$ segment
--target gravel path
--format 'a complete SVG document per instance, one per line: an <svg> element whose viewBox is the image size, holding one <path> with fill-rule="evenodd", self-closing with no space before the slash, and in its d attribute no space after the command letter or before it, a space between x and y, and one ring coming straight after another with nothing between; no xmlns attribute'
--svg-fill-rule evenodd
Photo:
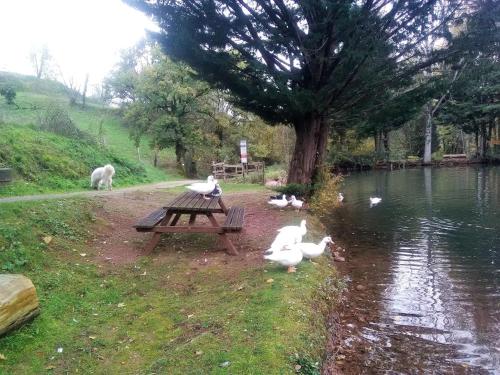
<svg viewBox="0 0 500 375"><path fill-rule="evenodd" d="M31 201L55 199L62 199L76 197L112 196L135 191L141 191L146 192L186 185L195 182L199 182L199 180L183 180L164 182L134 186L125 188L117 189L110 191L101 191L93 190L76 192L30 195L0 198L0 203L4 203L26 201Z"/></svg>

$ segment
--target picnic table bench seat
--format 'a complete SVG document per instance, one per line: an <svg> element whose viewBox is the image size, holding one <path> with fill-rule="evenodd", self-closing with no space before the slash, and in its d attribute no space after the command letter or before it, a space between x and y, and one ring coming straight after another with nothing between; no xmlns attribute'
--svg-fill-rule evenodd
<svg viewBox="0 0 500 375"><path fill-rule="evenodd" d="M239 231L242 229L244 220L244 208L234 206L229 209L226 219L222 227L224 231Z"/></svg>
<svg viewBox="0 0 500 375"><path fill-rule="evenodd" d="M139 220L134 226L138 232L145 231L149 231L165 218L168 209L164 208L161 208L154 211L147 216Z"/></svg>

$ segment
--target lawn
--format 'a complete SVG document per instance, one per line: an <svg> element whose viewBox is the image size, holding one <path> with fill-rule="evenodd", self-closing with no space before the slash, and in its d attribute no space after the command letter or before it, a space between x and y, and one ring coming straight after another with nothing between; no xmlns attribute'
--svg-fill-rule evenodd
<svg viewBox="0 0 500 375"><path fill-rule="evenodd" d="M135 251L143 245L138 234L129 229L123 234L117 224L139 215L136 211L147 211L152 199L162 203L171 193L147 194L97 200L70 200L52 202L3 204L0 220L0 261L4 272L22 273L31 278L37 288L42 312L34 321L0 340L0 352L6 359L0 361L0 373L13 374L67 373L124 374L284 374L292 373L319 374L318 368L324 351L325 335L325 317L329 302L340 286L328 257L324 257L315 264L303 262L296 274L287 274L281 267L262 263L260 250L248 248L241 256L233 257L209 250L215 246L214 238L204 235L172 235L152 254L118 264L105 262L106 241L112 242L117 238ZM250 227L254 228L266 219L277 225L281 221L296 221L295 212L264 211L266 192L240 193L229 194L229 200L246 202L257 193L259 206L248 202ZM48 245L41 239L47 236L53 237ZM269 233L273 233L274 228L263 228Z"/></svg>

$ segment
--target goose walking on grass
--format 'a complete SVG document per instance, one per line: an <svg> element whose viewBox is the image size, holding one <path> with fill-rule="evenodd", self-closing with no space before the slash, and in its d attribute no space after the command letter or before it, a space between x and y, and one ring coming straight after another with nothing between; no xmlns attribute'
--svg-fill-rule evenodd
<svg viewBox="0 0 500 375"><path fill-rule="evenodd" d="M371 207L378 204L382 201L382 198L378 197L371 197L369 198L370 202L370 207Z"/></svg>
<svg viewBox="0 0 500 375"><path fill-rule="evenodd" d="M275 239L268 250L265 251L265 254L270 254L276 252L282 251L286 247L301 242L303 237L307 232L306 224L306 220L302 220L299 226L286 226L278 229L278 233Z"/></svg>
<svg viewBox="0 0 500 375"><path fill-rule="evenodd" d="M286 196L287 195L283 194L282 199L272 199L268 201L268 204L281 208L282 208L286 207L289 203L286 198Z"/></svg>
<svg viewBox="0 0 500 375"><path fill-rule="evenodd" d="M288 267L288 273L296 272L295 266L301 262L303 258L303 254L299 248L292 248L280 251L274 252L270 254L264 256L264 259L271 261L276 262L284 266Z"/></svg>
<svg viewBox="0 0 500 375"><path fill-rule="evenodd" d="M217 182L211 174L207 179L207 182L203 183L194 183L188 186L186 186L186 188L192 191L203 195L204 199L211 199L206 197L206 194L212 193L214 190L216 186Z"/></svg>
<svg viewBox="0 0 500 375"><path fill-rule="evenodd" d="M304 257L308 259L312 259L318 257L323 254L327 244L331 243L332 244L334 243L331 237L329 236L323 238L319 244L311 243L298 243L290 247L299 249L302 253Z"/></svg>
<svg viewBox="0 0 500 375"><path fill-rule="evenodd" d="M290 201L291 205L299 211L303 206L304 202L302 200L298 200L293 194Z"/></svg>

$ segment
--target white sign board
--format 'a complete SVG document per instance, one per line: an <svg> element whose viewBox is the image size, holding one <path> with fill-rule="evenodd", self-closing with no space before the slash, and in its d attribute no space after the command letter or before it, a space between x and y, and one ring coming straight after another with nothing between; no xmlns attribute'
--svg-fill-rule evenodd
<svg viewBox="0 0 500 375"><path fill-rule="evenodd" d="M247 144L246 140L241 140L240 143L240 149L241 163L248 163L247 154Z"/></svg>

